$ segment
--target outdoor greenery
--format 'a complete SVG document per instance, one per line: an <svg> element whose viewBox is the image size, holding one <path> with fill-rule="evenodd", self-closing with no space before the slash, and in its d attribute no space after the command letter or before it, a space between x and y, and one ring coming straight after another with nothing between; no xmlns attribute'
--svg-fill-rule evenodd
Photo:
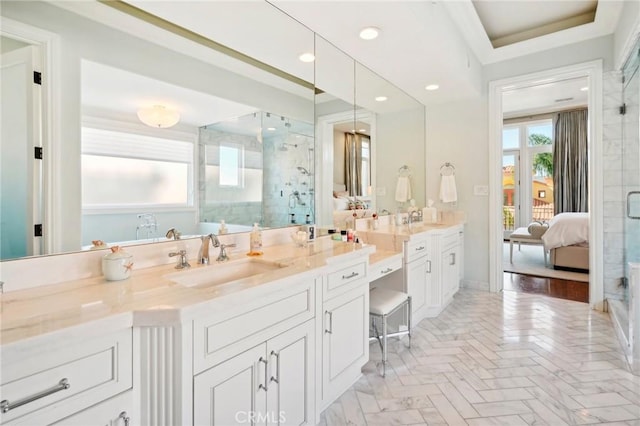
<svg viewBox="0 0 640 426"><path fill-rule="evenodd" d="M541 175L546 176L553 176L553 160L552 153L540 153L535 156L533 164L534 172ZM530 134L529 137L529 146L552 145L552 140L547 136L540 134Z"/></svg>

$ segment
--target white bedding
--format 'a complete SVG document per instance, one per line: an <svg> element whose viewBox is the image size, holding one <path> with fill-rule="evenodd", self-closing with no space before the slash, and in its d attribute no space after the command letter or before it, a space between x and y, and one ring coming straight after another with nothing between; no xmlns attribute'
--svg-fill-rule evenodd
<svg viewBox="0 0 640 426"><path fill-rule="evenodd" d="M588 244L589 236L589 213L560 213L552 218L549 222L549 228L542 237L544 245L547 250L564 246L575 245L583 245Z"/></svg>

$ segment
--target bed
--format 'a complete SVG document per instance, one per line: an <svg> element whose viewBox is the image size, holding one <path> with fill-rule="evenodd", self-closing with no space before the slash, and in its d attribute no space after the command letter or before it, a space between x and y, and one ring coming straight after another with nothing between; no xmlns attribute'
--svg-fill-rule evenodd
<svg viewBox="0 0 640 426"><path fill-rule="evenodd" d="M549 222L549 228L541 237L545 247L550 253L550 263L554 269L559 269L585 271L589 270L589 213L560 213L552 218Z"/></svg>

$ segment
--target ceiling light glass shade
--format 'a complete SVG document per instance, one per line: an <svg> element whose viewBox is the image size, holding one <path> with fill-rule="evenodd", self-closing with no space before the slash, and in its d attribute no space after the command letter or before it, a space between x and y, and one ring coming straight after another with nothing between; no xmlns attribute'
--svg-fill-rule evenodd
<svg viewBox="0 0 640 426"><path fill-rule="evenodd" d="M315 59L315 58L314 54L310 53L304 53L299 56L299 60L303 62L309 63L314 61Z"/></svg>
<svg viewBox="0 0 640 426"><path fill-rule="evenodd" d="M425 87L425 89L429 91L433 91L439 89L439 85L435 84L430 84Z"/></svg>
<svg viewBox="0 0 640 426"><path fill-rule="evenodd" d="M378 37L380 31L378 28L374 27L366 27L361 30L359 34L360 38L361 38L365 40L372 40Z"/></svg>
<svg viewBox="0 0 640 426"><path fill-rule="evenodd" d="M138 111L137 115L141 122L151 127L158 128L168 128L177 124L180 119L180 115L177 111L169 109L161 105L155 105L148 108L143 108Z"/></svg>

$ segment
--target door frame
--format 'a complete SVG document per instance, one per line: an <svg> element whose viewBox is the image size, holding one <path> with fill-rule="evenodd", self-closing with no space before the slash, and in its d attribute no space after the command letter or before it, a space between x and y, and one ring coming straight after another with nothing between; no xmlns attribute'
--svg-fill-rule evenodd
<svg viewBox="0 0 640 426"><path fill-rule="evenodd" d="M490 238L489 245L490 265L489 288L492 293L503 290L503 280L502 249L503 239L501 215L502 197L502 181L501 167L502 155L501 131L503 124L502 91L534 86L543 79L545 84L573 78L587 77L589 85L588 99L589 119L589 201L590 223L589 238L590 242L589 259L590 272L589 289L590 305L592 309L604 310L603 259L603 165L602 155L603 73L603 60L596 60L573 65L493 81L489 82L489 138L490 142L489 155L490 199L489 206L489 228Z"/></svg>
<svg viewBox="0 0 640 426"><path fill-rule="evenodd" d="M0 17L0 34L40 47L41 52L42 94L42 143L43 151L42 176L42 219L43 229L42 254L48 254L60 251L62 247L61 240L61 215L63 208L58 197L53 196L60 193L62 171L60 167L61 150L60 81L60 39L58 35L42 29L5 17Z"/></svg>

